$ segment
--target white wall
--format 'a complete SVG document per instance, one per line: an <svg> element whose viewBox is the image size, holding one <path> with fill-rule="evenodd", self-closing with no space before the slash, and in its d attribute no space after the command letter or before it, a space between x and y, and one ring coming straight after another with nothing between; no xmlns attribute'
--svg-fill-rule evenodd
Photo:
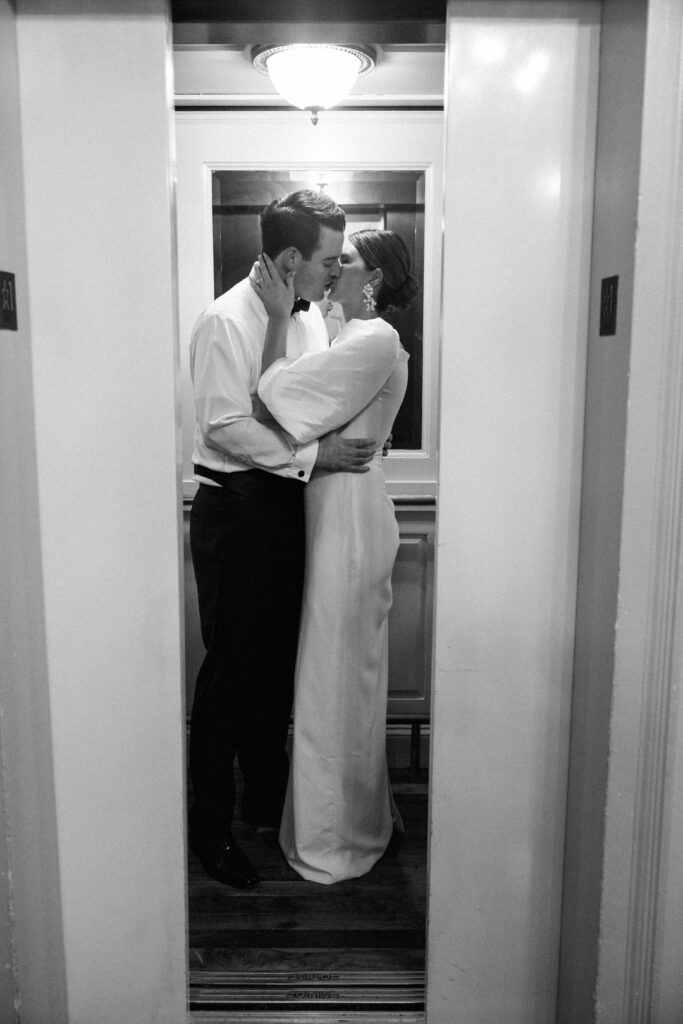
<svg viewBox="0 0 683 1024"><path fill-rule="evenodd" d="M46 661L49 690L63 936L61 944L70 1024L125 1024L185 1020L186 951L184 889L183 709L182 705L179 472L176 415L177 348L169 64L169 28L164 0L77 3L19 0L17 18L26 208L32 371L35 420L37 487L26 506L26 518L39 520ZM34 1016L37 1024L58 1018Z"/></svg>
<svg viewBox="0 0 683 1024"><path fill-rule="evenodd" d="M50 719L45 622L42 595L42 569L34 413L32 338L30 322L21 148L18 68L14 10L5 0L0 0L0 121L3 127L0 149L0 269L15 274L18 331L0 330L0 668L0 738L2 790L2 887L0 1020L9 1024L20 1017L24 1024L66 1020L66 1000Z"/></svg>
<svg viewBox="0 0 683 1024"><path fill-rule="evenodd" d="M575 604L599 30L599 4L449 3L448 14L447 127L440 470L437 534L437 588L427 1017L430 1024L546 1024L555 1016Z"/></svg>

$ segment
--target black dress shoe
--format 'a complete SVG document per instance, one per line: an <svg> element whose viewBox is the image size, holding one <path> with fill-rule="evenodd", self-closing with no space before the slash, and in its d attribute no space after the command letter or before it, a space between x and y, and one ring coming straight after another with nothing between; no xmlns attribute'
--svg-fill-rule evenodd
<svg viewBox="0 0 683 1024"><path fill-rule="evenodd" d="M244 890L254 889L259 885L260 879L255 869L247 857L231 836L214 845L206 846L192 843L192 848L199 858L206 873L211 877L223 884Z"/></svg>

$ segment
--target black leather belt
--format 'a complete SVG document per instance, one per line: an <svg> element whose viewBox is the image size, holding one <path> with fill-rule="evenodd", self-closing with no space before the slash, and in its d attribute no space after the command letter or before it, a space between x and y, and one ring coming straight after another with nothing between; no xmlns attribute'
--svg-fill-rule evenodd
<svg viewBox="0 0 683 1024"><path fill-rule="evenodd" d="M252 469L230 473L213 470L202 465L194 464L193 469L196 475L212 481L223 487L231 487L233 490L242 483L246 486L249 479L253 481L259 480L262 487L266 485L272 489L281 490L290 489L294 483L303 486L303 481L299 479L279 476L260 469ZM302 470L298 475L301 478L304 474Z"/></svg>

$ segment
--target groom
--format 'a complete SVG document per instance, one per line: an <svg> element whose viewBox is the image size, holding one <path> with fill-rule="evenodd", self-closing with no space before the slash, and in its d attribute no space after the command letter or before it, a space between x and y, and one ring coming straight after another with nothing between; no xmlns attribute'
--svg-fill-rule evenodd
<svg viewBox="0 0 683 1024"><path fill-rule="evenodd" d="M257 389L268 316L248 277L211 303L200 316L191 335L190 358L196 413L193 461L198 488L190 516L191 551L197 585L202 638L207 651L197 678L191 723L190 766L194 800L190 815L190 844L208 874L224 884L248 890L259 884L257 872L234 840L231 830L235 799L233 763L236 755L245 780L241 819L254 826L278 827L287 782L288 760L285 748L291 709L303 576L304 550L303 490L313 468L363 473L376 446L373 439L349 440L334 434L307 445L296 446L258 403ZM339 276L345 218L344 212L325 194L302 189L274 201L261 214L262 250L270 256L282 278L293 272L296 301L286 341L288 357L328 347L324 320L314 304Z"/></svg>

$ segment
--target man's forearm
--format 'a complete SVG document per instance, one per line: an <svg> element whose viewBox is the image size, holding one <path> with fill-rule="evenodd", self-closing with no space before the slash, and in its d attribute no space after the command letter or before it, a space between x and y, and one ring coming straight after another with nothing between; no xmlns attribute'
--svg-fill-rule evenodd
<svg viewBox="0 0 683 1024"><path fill-rule="evenodd" d="M207 447L245 465L266 470L271 472L291 469L300 464L307 478L315 461L317 453L317 443L303 446L296 446L279 427L264 424L252 417L244 417L227 423L209 424L202 431L204 442Z"/></svg>

